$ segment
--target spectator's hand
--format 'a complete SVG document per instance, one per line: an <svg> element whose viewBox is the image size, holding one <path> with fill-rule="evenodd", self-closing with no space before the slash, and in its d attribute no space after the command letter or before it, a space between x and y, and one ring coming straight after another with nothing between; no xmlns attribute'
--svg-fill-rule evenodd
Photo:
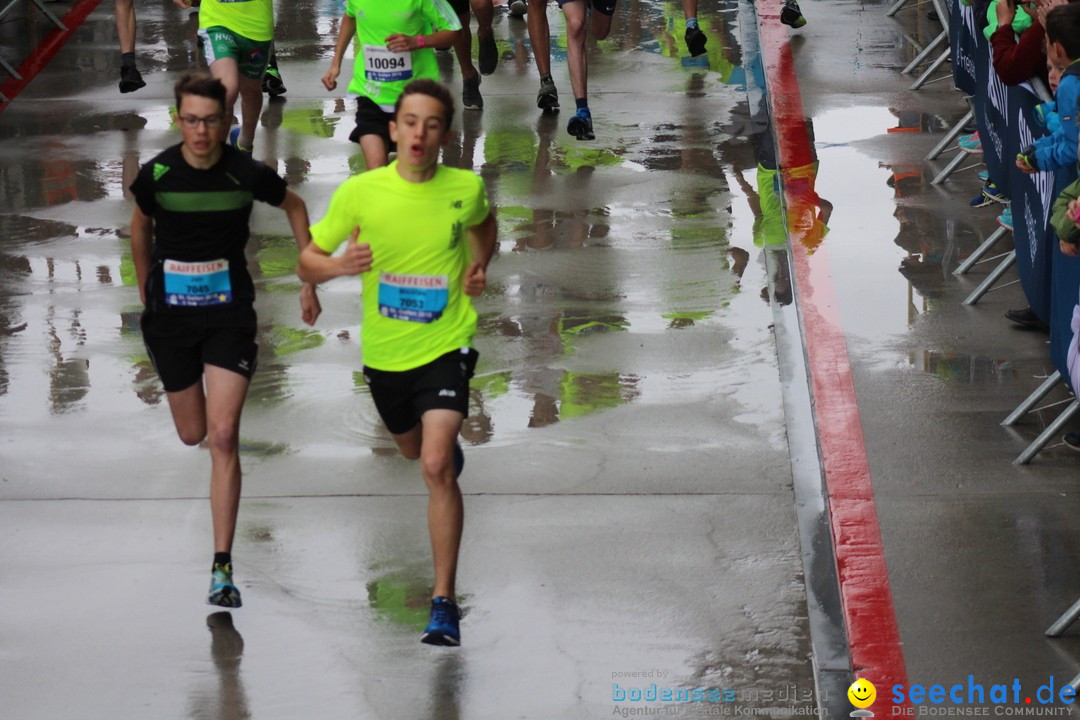
<svg viewBox="0 0 1080 720"><path fill-rule="evenodd" d="M340 73L340 67L332 64L330 68L321 80L325 88L329 91L333 91L337 86L337 78Z"/></svg>
<svg viewBox="0 0 1080 720"><path fill-rule="evenodd" d="M316 292L316 285L309 283L305 283L302 287L300 295L300 302L302 313L302 321L309 325L314 325L321 312L321 305Z"/></svg>
<svg viewBox="0 0 1080 720"><path fill-rule="evenodd" d="M1038 172L1038 169L1033 167L1029 164L1027 158L1021 154L1016 156L1016 165L1018 169L1027 174L1033 174Z"/></svg>
<svg viewBox="0 0 1080 720"><path fill-rule="evenodd" d="M478 262L473 262L467 267L464 278L464 292L471 297L477 297L482 294L486 287L486 271L482 264Z"/></svg>
<svg viewBox="0 0 1080 720"><path fill-rule="evenodd" d="M1080 200L1073 199L1068 203L1066 212L1068 217L1073 220L1074 224L1080 229L1080 218L1078 218L1077 213L1080 212Z"/></svg>
<svg viewBox="0 0 1080 720"><path fill-rule="evenodd" d="M358 243L360 228L356 227L353 232L347 244L345 252L340 259L340 269L343 275L357 275L371 270L373 257L369 243Z"/></svg>
<svg viewBox="0 0 1080 720"><path fill-rule="evenodd" d="M1080 246L1067 242L1063 240L1059 240L1059 247L1062 253L1067 256L1074 257L1080 256Z"/></svg>

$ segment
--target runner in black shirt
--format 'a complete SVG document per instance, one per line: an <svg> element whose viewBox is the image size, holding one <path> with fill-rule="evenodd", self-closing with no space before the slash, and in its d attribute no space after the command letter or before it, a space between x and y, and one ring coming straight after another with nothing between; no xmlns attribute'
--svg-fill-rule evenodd
<svg viewBox="0 0 1080 720"><path fill-rule="evenodd" d="M169 148L142 167L130 189L136 200L131 232L133 257L145 311L141 321L146 346L166 392L178 436L189 446L208 440L212 463L210 492L215 548L209 604L240 608L241 596L232 579L231 551L241 488L241 472L238 449L240 415L256 362L254 288L244 255L253 200L259 200L284 209L301 250L310 242L306 205L274 171L225 143L225 87L207 74L187 74L176 85L176 119L182 133L182 144ZM313 324L321 311L313 285L305 284L300 295L303 321Z"/></svg>

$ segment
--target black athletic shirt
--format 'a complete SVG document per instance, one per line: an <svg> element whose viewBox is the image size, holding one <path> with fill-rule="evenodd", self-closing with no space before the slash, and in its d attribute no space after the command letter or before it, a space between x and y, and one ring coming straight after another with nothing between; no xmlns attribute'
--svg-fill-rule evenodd
<svg viewBox="0 0 1080 720"><path fill-rule="evenodd" d="M130 188L141 211L153 220L152 266L147 282L147 307L154 311L177 312L220 309L253 303L254 285L247 267L244 249L249 237L249 221L254 199L277 207L284 201L287 189L285 181L266 165L225 144L218 164L206 170L193 168L185 161L179 144L165 150L143 166ZM228 303L193 308L166 301L164 271L166 260L197 264L187 266L192 273L198 270L200 261L228 260L232 296Z"/></svg>

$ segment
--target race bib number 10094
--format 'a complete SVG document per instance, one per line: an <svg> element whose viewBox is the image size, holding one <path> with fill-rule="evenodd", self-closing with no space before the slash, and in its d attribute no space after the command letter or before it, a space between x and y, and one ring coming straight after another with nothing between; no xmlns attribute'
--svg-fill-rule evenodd
<svg viewBox="0 0 1080 720"><path fill-rule="evenodd" d="M396 53L383 46L365 45L363 49L365 76L369 81L386 82L409 80L412 76L412 52Z"/></svg>

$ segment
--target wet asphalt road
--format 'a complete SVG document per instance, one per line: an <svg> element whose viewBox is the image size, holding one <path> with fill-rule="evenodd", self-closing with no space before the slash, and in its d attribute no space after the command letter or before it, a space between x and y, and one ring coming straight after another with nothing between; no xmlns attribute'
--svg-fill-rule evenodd
<svg viewBox="0 0 1080 720"><path fill-rule="evenodd" d="M172 81L194 58L193 22L166 3L139 8L139 59L149 86L132 95L117 94L112 9L103 4L37 80L1 116L0 452L3 456L0 526L4 546L0 633L7 640L1 693L11 717L171 717L561 717L610 715L613 685L801 689L790 706L809 707L812 680L806 607L764 251L755 246L755 164L739 38L749 8L714 4L701 14L711 36L710 68L681 59L681 13L672 2L626 2L611 39L592 51L596 142L580 144L564 132L565 119L539 116L525 23L497 13L501 67L482 84L487 109L460 115L446 162L476 169L486 180L501 229L491 288L480 301L479 364L466 430L466 529L460 572L463 648L452 652L419 645L430 581L424 489L416 466L394 456L359 375L358 281L338 280L321 290L324 313L313 330L299 321L292 241L280 212L257 208L249 254L259 293L260 359L241 428L245 486L234 558L246 605L227 623L203 603L210 553L207 453L180 445L138 333L139 304L126 236L132 203L123 190L140 163L178 138L169 118ZM344 99L319 85L337 31L336 2L297 2L280 6L278 52L288 94L265 108L254 154L281 172L319 218L335 186L362 168ZM559 40L553 64L565 106L572 98ZM717 709L698 703L678 706L687 717ZM457 69L445 55L444 78L458 89ZM562 37L562 16L551 6L553 33Z"/></svg>
<svg viewBox="0 0 1080 720"><path fill-rule="evenodd" d="M210 553L206 452L179 444L137 331L138 300L126 237L132 203L123 190L138 166L177 138L169 117L171 82L195 57L191 20L166 2L139 6L139 59L148 87L123 97L115 89L117 57L110 5L103 3L42 74L0 116L0 547L0 696L10 717L415 718L610 717L613 683L784 693L784 699L743 698L731 707L808 708L815 677L810 635L820 578L805 578L801 551L815 557L828 534L800 546L792 468L802 469L808 419L793 357L778 350L773 328L796 329L784 251L768 177L755 169L763 125L753 63L752 8L736 2L700 2L710 49L707 67L681 56L681 10L670 0L626 0L611 37L591 50L592 105L598 140L579 144L533 106L536 80L524 23L496 13L501 65L483 84L485 112L460 114L446 162L482 173L499 217L500 243L475 342L482 354L466 430L466 529L459 584L466 615L460 651L419 645L430 579L422 484L415 466L394 457L358 375L358 283L340 279L323 287L324 314L313 331L299 322L292 242L280 212L257 208L249 258L258 285L261 353L242 428L245 486L235 556L246 605L227 622L203 604ZM985 271L957 280L950 271L993 230L996 210L967 207L979 186L972 169L935 188L924 155L966 108L945 81L913 94L897 72L939 28L912 8L889 20L882 4L833 0L803 3L810 24L791 41L805 110L813 126L820 169L816 189L832 209L810 262L830 263L853 372L908 675L914 683L1044 681L1080 673L1076 635L1050 642L1041 633L1080 593L1074 455L1058 445L1022 469L1010 462L1052 416L1046 412L1009 431L997 425L1049 368L1044 336L1006 327L1000 313L1024 302L1015 285L989 295L974 308L959 305ZM335 186L362 167L345 101L319 85L337 30L334 2L279 3L278 49L288 94L265 108L254 155L276 167L319 218ZM46 26L16 18L0 25L4 46L22 48ZM566 108L571 92L558 40L553 69ZM717 704L678 704L682 717L706 716ZM446 56L443 76L457 91L461 77ZM834 695L820 700L837 715L851 709ZM562 35L561 17L551 5L553 34Z"/></svg>

